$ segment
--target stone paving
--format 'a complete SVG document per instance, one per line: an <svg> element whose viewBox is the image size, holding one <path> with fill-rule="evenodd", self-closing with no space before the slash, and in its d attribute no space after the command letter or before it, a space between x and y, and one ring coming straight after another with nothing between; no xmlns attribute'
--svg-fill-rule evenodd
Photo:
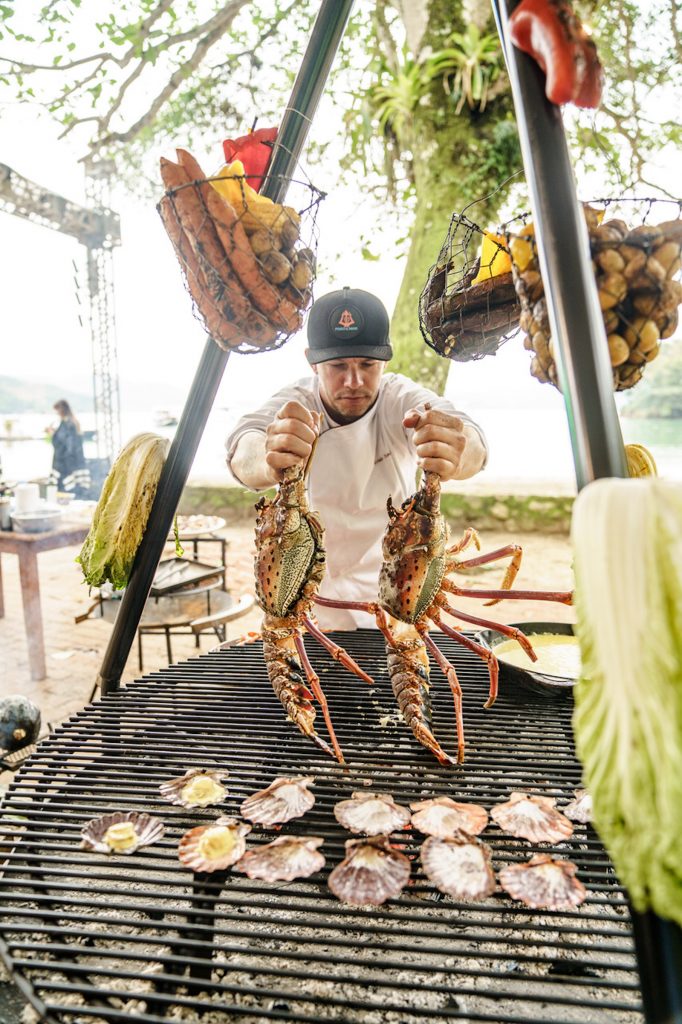
<svg viewBox="0 0 682 1024"><path fill-rule="evenodd" d="M22 693L40 705L45 722L58 723L88 702L112 628L110 623L95 615L76 625L75 618L85 613L95 599L82 579L80 567L75 561L79 547L44 552L38 556L47 669L47 679L32 682L30 676L18 573L18 559L10 554L2 557L6 617L0 621L0 649L2 653L1 693ZM252 591L253 530L243 527L224 531L230 542L227 550L228 586L235 596ZM161 636L144 636L144 673L151 672L167 664L165 641ZM260 612L255 608L246 615L228 626L228 637L259 627ZM182 660L197 653L194 637L174 636L172 640L174 660ZM130 653L122 678L124 682L139 675L136 643ZM202 649L207 650L218 642L212 632L202 639Z"/></svg>

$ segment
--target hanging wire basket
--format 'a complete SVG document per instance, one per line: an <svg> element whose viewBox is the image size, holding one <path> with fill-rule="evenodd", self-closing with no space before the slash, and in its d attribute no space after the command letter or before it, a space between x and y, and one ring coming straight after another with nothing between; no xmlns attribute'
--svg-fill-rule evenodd
<svg viewBox="0 0 682 1024"><path fill-rule="evenodd" d="M316 268L318 207L325 195L308 182L287 179L288 206L273 202L253 189L253 176L221 174L207 179L191 154L178 150L179 163L161 160L161 174L167 189L157 207L179 261L195 315L211 338L223 349L245 353L269 351L280 347L302 327L304 313L312 302Z"/></svg>
<svg viewBox="0 0 682 1024"><path fill-rule="evenodd" d="M505 239L485 231L463 214L454 213L436 262L431 268L419 301L419 318L421 331L426 343L442 356L458 361L472 361L494 353L517 330L521 311L514 287L508 250Z"/></svg>
<svg viewBox="0 0 682 1024"><path fill-rule="evenodd" d="M601 310L608 342L614 389L618 392L633 387L642 377L645 367L659 354L661 342L674 334L678 324L678 307L682 301L682 284L680 280L682 233L682 200L626 199L598 199L583 204ZM506 239L511 256L514 283L522 310L520 323L525 335L524 347L532 353L531 374L543 383L550 383L559 388L553 340L551 334L542 278L540 272L533 224L526 213L505 226Z"/></svg>

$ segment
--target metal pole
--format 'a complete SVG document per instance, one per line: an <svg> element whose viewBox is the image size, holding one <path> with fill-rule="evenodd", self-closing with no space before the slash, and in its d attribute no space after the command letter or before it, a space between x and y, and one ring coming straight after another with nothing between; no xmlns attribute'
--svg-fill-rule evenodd
<svg viewBox="0 0 682 1024"><path fill-rule="evenodd" d="M546 99L544 92L544 73L530 57L514 48L509 41L507 11L517 4L492 1L508 68L538 248L559 379L566 407L578 488L600 477L627 477L627 464L613 393L612 374L589 249L587 226L578 200L560 110Z"/></svg>
<svg viewBox="0 0 682 1024"><path fill-rule="evenodd" d="M178 427L161 475L156 495L142 541L136 555L130 576L103 660L98 679L103 695L117 690L163 550L172 527L173 519L229 356L212 339L208 339ZM280 128L270 163L269 174L260 192L279 202L286 193L288 179L293 173L351 11L353 0L323 0Z"/></svg>
<svg viewBox="0 0 682 1024"><path fill-rule="evenodd" d="M568 417L578 488L600 477L628 477L627 464L613 395L611 370L591 260L586 226L578 202L560 111L544 97L544 73L529 56L515 49L509 41L508 14L516 5L515 0L492 0L510 79L536 235L552 334L556 342L557 366ZM673 921L662 919L650 911L642 913L630 909L647 1024L682 1024L682 929Z"/></svg>

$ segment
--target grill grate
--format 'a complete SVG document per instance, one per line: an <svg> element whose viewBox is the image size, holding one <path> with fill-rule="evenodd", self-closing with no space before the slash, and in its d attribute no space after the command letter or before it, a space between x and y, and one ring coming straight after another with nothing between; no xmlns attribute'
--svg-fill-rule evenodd
<svg viewBox="0 0 682 1024"><path fill-rule="evenodd" d="M413 858L412 884L400 898L374 910L340 905L326 887L327 874L342 858L346 833L333 819L333 803L370 784L404 802L445 794L493 806L518 788L556 797L562 807L581 783L570 731L571 702L502 689L494 709L483 711L488 672L476 657L439 636L436 641L456 665L464 692L467 761L458 769L443 768L418 746L397 713L386 674L382 637L374 630L361 630L338 638L377 682L372 689L341 669L310 642L307 647L326 691L337 734L349 764L344 770L290 726L268 684L259 644L215 652L146 677L85 709L46 739L10 785L0 846L2 927L0 950L18 983L45 1020L53 1022L182 1021L337 1021L352 1024L403 1024L454 1019L512 1024L640 1024L642 1017L627 901L593 829L577 824L572 840L554 849L574 861L590 895L574 912L533 912L498 892L480 904L461 904L438 893L421 872L417 852L422 838L407 831L398 840ZM227 767L229 795L219 812L238 814L241 800L279 775L314 774L316 805L303 818L283 826L286 833L321 835L328 864L319 876L286 885L260 883L235 873L211 882L180 867L176 854L177 840L189 827L215 819L217 808L191 812L160 800L158 784L193 767ZM152 811L167 823L162 842L128 857L111 858L78 850L80 827L91 818L115 809ZM455 733L450 691L432 671L436 733L447 750L455 749ZM529 858L537 848L506 836L492 824L482 836L492 846L494 868ZM270 841L278 832L255 828L247 843Z"/></svg>

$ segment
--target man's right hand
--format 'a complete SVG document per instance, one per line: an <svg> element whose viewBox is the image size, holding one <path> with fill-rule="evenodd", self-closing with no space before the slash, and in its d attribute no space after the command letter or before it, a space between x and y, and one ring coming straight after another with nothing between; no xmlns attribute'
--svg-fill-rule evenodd
<svg viewBox="0 0 682 1024"><path fill-rule="evenodd" d="M275 482L281 482L285 469L307 462L311 455L314 443L319 433L318 417L300 403L292 400L281 407L266 431L265 452L265 460Z"/></svg>

